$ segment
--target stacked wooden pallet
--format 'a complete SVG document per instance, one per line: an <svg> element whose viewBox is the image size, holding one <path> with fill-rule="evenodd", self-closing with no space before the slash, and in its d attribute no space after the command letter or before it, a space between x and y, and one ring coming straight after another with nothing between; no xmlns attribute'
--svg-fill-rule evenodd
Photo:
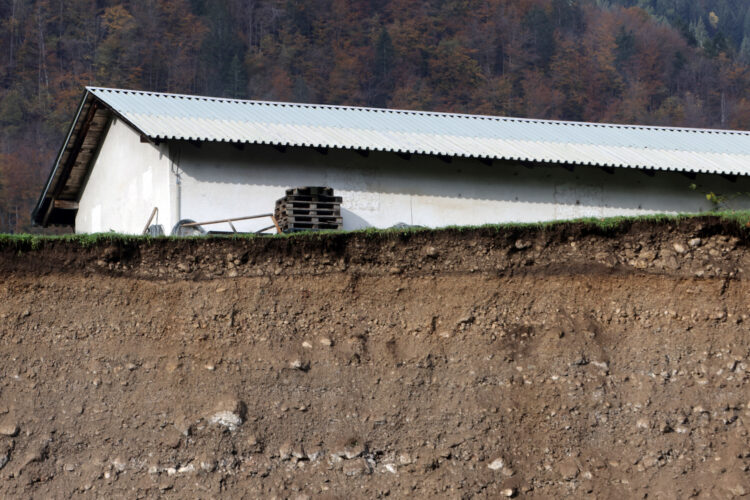
<svg viewBox="0 0 750 500"><path fill-rule="evenodd" d="M333 188L323 187L301 187L286 190L286 196L276 202L275 216L283 232L290 232L331 229L336 230L343 228L343 220L341 216L341 206L342 198L334 196Z"/></svg>

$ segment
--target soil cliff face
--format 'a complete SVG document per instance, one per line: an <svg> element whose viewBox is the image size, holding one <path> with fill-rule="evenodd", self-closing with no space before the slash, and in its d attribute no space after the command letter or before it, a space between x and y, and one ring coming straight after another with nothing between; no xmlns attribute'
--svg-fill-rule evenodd
<svg viewBox="0 0 750 500"><path fill-rule="evenodd" d="M750 254L745 230L714 219L691 219L676 223L635 223L610 231L578 225L539 229L478 230L251 240L155 241L80 247L74 243L48 242L37 249L4 246L0 252L0 493L5 498L119 497L270 498L440 497L445 498L732 498L750 495L750 315L748 293Z"/></svg>

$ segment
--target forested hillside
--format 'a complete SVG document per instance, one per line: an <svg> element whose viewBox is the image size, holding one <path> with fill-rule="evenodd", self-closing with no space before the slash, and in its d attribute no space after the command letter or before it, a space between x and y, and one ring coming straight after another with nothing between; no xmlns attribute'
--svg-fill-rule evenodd
<svg viewBox="0 0 750 500"><path fill-rule="evenodd" d="M309 0L0 0L0 231L27 230L30 212L85 85L95 85L259 99L366 105L564 119L750 129L750 72L747 65L748 2L737 0L597 0Z"/></svg>
<svg viewBox="0 0 750 500"><path fill-rule="evenodd" d="M743 63L750 63L750 2L745 0L599 0L598 4L606 6L617 5L628 7L635 6L641 7L660 20L666 21L679 30L691 45L700 47L712 54L723 52L735 53Z"/></svg>

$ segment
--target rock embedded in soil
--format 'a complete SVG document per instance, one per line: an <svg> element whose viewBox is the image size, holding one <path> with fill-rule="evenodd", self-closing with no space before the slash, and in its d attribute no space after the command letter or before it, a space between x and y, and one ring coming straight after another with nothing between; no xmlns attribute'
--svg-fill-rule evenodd
<svg viewBox="0 0 750 500"><path fill-rule="evenodd" d="M231 431L235 431L244 421L247 409L247 407L244 402L234 397L225 397L218 402L208 419L210 423L222 426Z"/></svg>
<svg viewBox="0 0 750 500"><path fill-rule="evenodd" d="M492 470L497 471L498 471L504 468L505 464L504 460L501 458L497 458L490 462L487 467Z"/></svg>
<svg viewBox="0 0 750 500"><path fill-rule="evenodd" d="M364 475L368 475L372 473L372 469L369 463L363 458L357 458L359 459L345 461L342 470L345 475L351 477L355 477Z"/></svg>
<svg viewBox="0 0 750 500"><path fill-rule="evenodd" d="M9 419L5 419L0 422L0 436L13 437L17 436L20 430L18 425L13 421Z"/></svg>

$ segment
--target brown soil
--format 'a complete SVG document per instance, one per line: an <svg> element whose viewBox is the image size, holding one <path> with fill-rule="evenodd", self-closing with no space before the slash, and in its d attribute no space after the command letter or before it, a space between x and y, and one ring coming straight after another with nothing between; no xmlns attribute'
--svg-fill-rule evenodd
<svg viewBox="0 0 750 500"><path fill-rule="evenodd" d="M576 225L544 230L484 230L260 240L159 241L81 248L72 243L52 242L37 249L0 248L0 496L7 498L122 497L275 498L499 498L730 498L750 495L750 321L748 308L749 238L743 230L714 219L691 219L675 224L635 223L613 232Z"/></svg>

